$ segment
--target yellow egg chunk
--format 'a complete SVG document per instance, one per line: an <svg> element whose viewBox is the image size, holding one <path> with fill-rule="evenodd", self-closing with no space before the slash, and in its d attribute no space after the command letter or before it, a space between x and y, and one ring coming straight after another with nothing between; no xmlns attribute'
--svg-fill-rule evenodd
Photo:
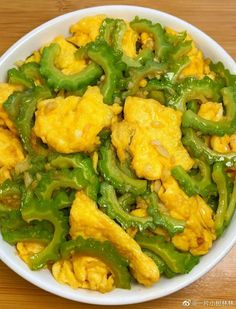
<svg viewBox="0 0 236 309"><path fill-rule="evenodd" d="M10 179L11 177L11 175L9 169L6 167L0 167L0 184L4 182L6 179Z"/></svg>
<svg viewBox="0 0 236 309"><path fill-rule="evenodd" d="M126 31L122 40L122 48L124 53L128 56L132 58L134 58L137 56L136 49L136 43L138 39L138 35L136 31L134 31L129 25Z"/></svg>
<svg viewBox="0 0 236 309"><path fill-rule="evenodd" d="M133 136L135 132L135 125L130 124L126 121L122 121L120 122L115 122L112 126L112 142L113 144L116 148L118 156L120 160L120 161L124 161L126 158L126 151L127 151L130 144Z"/></svg>
<svg viewBox="0 0 236 309"><path fill-rule="evenodd" d="M127 97L124 108L124 122L116 123L112 126L112 144L116 147L118 156L122 162L125 158L125 153L128 152L132 155L132 166L138 176L143 177L149 180L154 180L159 179L166 170L176 165L180 165L187 170L192 167L193 161L184 147L181 142L181 129L180 129L182 114L180 111L176 111L171 108L167 107L152 99L146 99L135 97Z"/></svg>
<svg viewBox="0 0 236 309"><path fill-rule="evenodd" d="M213 150L214 150L221 153L236 152L236 133L235 133L230 136L229 135L225 135L221 137L217 136L212 136L211 139L210 143Z"/></svg>
<svg viewBox="0 0 236 309"><path fill-rule="evenodd" d="M60 36L58 36L52 41L55 43L59 44L60 48L61 48L60 53L56 58L55 60L55 64L64 74L68 75L80 72L80 71L86 67L86 61L82 59L78 60L75 57L75 53L77 49L74 45L66 41L64 37Z"/></svg>
<svg viewBox="0 0 236 309"><path fill-rule="evenodd" d="M75 289L80 288L88 289L98 291L104 293L111 291L114 287L114 281L113 276L107 266L102 262L95 258L91 257L84 256L80 256L74 253L70 260L60 260L53 264L52 269L52 273L54 277L59 283L66 284L70 286Z"/></svg>
<svg viewBox="0 0 236 309"><path fill-rule="evenodd" d="M207 120L215 121L219 121L222 117L223 115L223 107L221 103L211 102L201 103L198 113L198 115Z"/></svg>
<svg viewBox="0 0 236 309"><path fill-rule="evenodd" d="M211 60L207 58L207 59L204 60L204 75L208 76L210 78L213 80L215 80L216 74L215 72L211 71L210 66L209 66L211 62Z"/></svg>
<svg viewBox="0 0 236 309"><path fill-rule="evenodd" d="M13 168L19 162L23 160L24 160L24 156L21 144L17 137L10 131L8 129L0 128L0 155L1 153L0 160L0 168L5 167L3 168L9 169Z"/></svg>
<svg viewBox="0 0 236 309"><path fill-rule="evenodd" d="M201 255L206 254L211 247L214 239L216 238L214 228L213 213L211 209L200 196L196 195L197 196L188 197L180 188L178 184L172 176L169 176L166 180L162 180L162 186L158 193L160 199L173 217L178 219L182 219L186 221L186 226L183 232L174 236L172 239L173 244L179 249L185 251L190 251L194 255Z"/></svg>
<svg viewBox="0 0 236 309"><path fill-rule="evenodd" d="M206 75L213 79L214 79L214 73L210 71L209 65L208 61L204 60L204 57L202 52L198 49L193 41L192 42L192 46L191 50L186 54L189 58L190 62L182 71L179 77L182 79L188 77L188 76L192 76L199 79L203 78ZM170 28L166 27L165 29L167 33L171 35L175 35L179 33ZM192 40L191 36L187 34L187 35L184 41L187 41Z"/></svg>
<svg viewBox="0 0 236 309"><path fill-rule="evenodd" d="M41 58L41 54L40 51L34 51L31 56L30 56L23 62L25 63L34 62L39 63Z"/></svg>
<svg viewBox="0 0 236 309"><path fill-rule="evenodd" d="M140 247L132 237L131 237L117 224L105 214L97 208L96 203L88 197L82 192L78 192L71 208L70 215L70 234L73 239L80 235L86 238L91 237L101 241L108 240L115 246L122 256L126 257L129 261L132 272L137 281L147 286L149 286L159 280L159 272L157 267L153 260L143 253Z"/></svg>
<svg viewBox="0 0 236 309"><path fill-rule="evenodd" d="M194 42L192 42L192 48L187 54L190 60L190 62L182 71L180 75L180 78L185 78L189 76L192 76L197 78L200 79L204 77L204 73L205 65L203 54L196 46Z"/></svg>
<svg viewBox="0 0 236 309"><path fill-rule="evenodd" d="M74 271L77 279L81 285L80 287L98 291L105 293L111 291L114 287L114 278L111 272L107 266L101 261L93 257L81 256L74 254L72 260Z"/></svg>
<svg viewBox="0 0 236 309"><path fill-rule="evenodd" d="M221 153L236 152L236 133L235 133L231 135L217 136L212 136L210 139L210 144L212 149L216 151ZM199 115L205 119L213 121L217 121L221 120L224 116L223 115L223 107L221 103L208 102L206 103L201 104L198 114Z"/></svg>
<svg viewBox="0 0 236 309"><path fill-rule="evenodd" d="M165 27L165 29L166 33L172 35L176 35L178 32L171 28L167 27Z"/></svg>
<svg viewBox="0 0 236 309"><path fill-rule="evenodd" d="M141 32L140 39L142 46L143 49L147 48L153 50L154 48L154 41L152 36L145 32L143 32L142 34Z"/></svg>
<svg viewBox="0 0 236 309"><path fill-rule="evenodd" d="M15 132L15 130L14 126L12 122L9 118L7 113L3 107L3 104L14 91L18 91L22 90L22 87L17 85L14 85L6 83L0 83L0 120L2 124L3 125L8 127L11 131Z"/></svg>
<svg viewBox="0 0 236 309"><path fill-rule="evenodd" d="M95 40L99 33L99 29L100 29L102 23L106 16L104 15L95 15L97 16L92 16L86 17L82 19L77 23L71 26L70 31L72 33L72 37L71 37L67 40L69 41L80 47L80 46L84 46L88 43Z"/></svg>
<svg viewBox="0 0 236 309"><path fill-rule="evenodd" d="M72 263L71 260L60 260L53 264L52 269L52 273L55 279L61 284L67 284L71 287L75 289L79 288L80 286L78 281L76 277L75 276Z"/></svg>
<svg viewBox="0 0 236 309"><path fill-rule="evenodd" d="M45 245L41 243L37 242L29 241L26 241L22 242L18 242L16 246L17 250L18 253L20 257L26 264L30 265L30 258L31 256L40 252L45 248Z"/></svg>
<svg viewBox="0 0 236 309"><path fill-rule="evenodd" d="M36 117L34 129L35 134L43 140L43 142L52 147L59 152L64 153L69 153L85 151L86 152L92 152L100 142L97 135L102 129L110 126L114 120L115 116L121 111L121 107L116 104L109 106L103 103L103 97L100 92L99 88L95 86L96 87L88 87L88 89L82 98L74 96L62 97L57 97L53 99L46 100L39 102Z"/></svg>

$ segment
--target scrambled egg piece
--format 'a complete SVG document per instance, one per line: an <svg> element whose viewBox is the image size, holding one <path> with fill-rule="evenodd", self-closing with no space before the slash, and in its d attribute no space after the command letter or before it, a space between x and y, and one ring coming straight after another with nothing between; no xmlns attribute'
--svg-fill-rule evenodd
<svg viewBox="0 0 236 309"><path fill-rule="evenodd" d="M37 242L29 241L25 241L23 242L18 242L16 246L18 253L21 259L28 265L30 265L30 258L31 256L40 252L45 248L45 245L41 243Z"/></svg>
<svg viewBox="0 0 236 309"><path fill-rule="evenodd" d="M2 105L14 91L18 91L22 90L22 87L17 85L14 85L6 83L0 83L0 124L4 126L7 126L11 131L15 132L15 130L14 126L12 122L9 118L7 113L4 109Z"/></svg>
<svg viewBox="0 0 236 309"><path fill-rule="evenodd" d="M56 57L55 62L56 67L61 70L63 74L69 75L77 73L84 69L87 65L85 60L83 59L77 59L76 60L75 53L78 49L72 44L67 41L63 36L57 36L51 43L57 43L60 47L61 49L59 55ZM48 46L50 43L48 43L39 50L34 52L31 56L26 59L25 63L31 62L35 62L39 63L40 61L42 52L45 46Z"/></svg>
<svg viewBox="0 0 236 309"><path fill-rule="evenodd" d="M71 225L70 233L72 237L75 238L80 235L86 238L91 237L101 241L108 240L115 246L120 253L122 255L128 259L134 276L138 282L144 284L145 286L149 286L159 280L159 272L157 267L153 260L143 253L139 245L117 224L101 211L97 207L95 202L88 197L82 192L78 192L71 208L70 217L70 227Z"/></svg>
<svg viewBox="0 0 236 309"><path fill-rule="evenodd" d="M219 136L212 136L210 139L210 144L213 150L214 150L221 153L236 152L236 133L235 133L231 135L225 135L221 137ZM198 114L199 115L205 119L213 121L217 121L221 120L224 116L223 115L223 107L221 103L210 102L206 102L208 103L201 104Z"/></svg>
<svg viewBox="0 0 236 309"><path fill-rule="evenodd" d="M192 47L190 51L187 54L190 60L190 62L182 71L180 75L180 78L185 78L189 76L193 76L200 79L204 77L204 73L205 67L206 66L208 65L205 63L202 51L199 50L196 46L194 42L192 41ZM192 40L192 38L188 35L187 36L186 40Z"/></svg>
<svg viewBox="0 0 236 309"><path fill-rule="evenodd" d="M3 183L6 179L10 179L11 177L11 175L9 169L5 167L1 167L0 170L0 184Z"/></svg>
<svg viewBox="0 0 236 309"><path fill-rule="evenodd" d="M98 15L96 16L92 16L86 17L82 19L77 23L71 26L70 31L72 33L72 37L71 37L67 40L69 41L80 47L80 46L84 46L88 43L95 40L99 33L99 29L100 29L102 23L106 16L104 15Z"/></svg>
<svg viewBox="0 0 236 309"><path fill-rule="evenodd" d="M74 288L81 288L99 291L103 293L108 292L114 288L114 279L108 267L101 261L97 259L92 257L80 256L77 254L73 254L72 258L67 260L60 260L53 264L52 269L52 273L56 280L60 283L67 284ZM37 242L26 241L24 242L18 242L16 247L20 257L26 264L30 265L30 257L35 254L41 252L45 248L44 244Z"/></svg>
<svg viewBox="0 0 236 309"><path fill-rule="evenodd" d="M204 60L204 75L205 75L212 79L213 80L215 80L216 77L216 73L210 70L210 66L209 66L211 62L212 61L208 58Z"/></svg>
<svg viewBox="0 0 236 309"><path fill-rule="evenodd" d="M24 62L25 63L34 62L39 63L41 58L41 54L40 51L37 50L33 52L32 55L27 58Z"/></svg>
<svg viewBox="0 0 236 309"><path fill-rule="evenodd" d="M0 154L1 152L0 161L0 183L7 179L8 178L10 178L10 171L17 163L22 161L23 159L24 161L24 156L21 144L17 137L10 131L6 129L0 127Z"/></svg>
<svg viewBox="0 0 236 309"><path fill-rule="evenodd" d="M68 75L80 72L80 71L86 67L86 61L82 59L78 61L75 57L75 53L77 49L74 45L66 41L62 36L58 36L52 41L55 43L59 44L59 45L61 49L60 53L55 60L55 64L64 74Z"/></svg>
<svg viewBox="0 0 236 309"><path fill-rule="evenodd" d="M187 54L190 59L190 63L183 69L180 75L180 78L185 78L189 76L193 76L200 79L204 77L204 70L205 64L203 54L199 49L197 49L195 44L193 42L192 44L192 48Z"/></svg>
<svg viewBox="0 0 236 309"><path fill-rule="evenodd" d="M125 54L130 57L133 58L134 58L137 56L136 49L136 43L138 39L138 35L136 31L134 31L128 24L128 27L124 35L122 42L122 48Z"/></svg>
<svg viewBox="0 0 236 309"><path fill-rule="evenodd" d="M143 32L142 34L141 32L140 39L142 46L143 49L148 48L152 50L154 49L154 41L153 37L149 34L145 32Z"/></svg>
<svg viewBox="0 0 236 309"><path fill-rule="evenodd" d="M188 197L180 188L174 178L170 175L166 180L162 180L162 186L158 193L160 199L169 211L171 216L178 219L182 219L186 221L186 226L183 232L174 236L172 239L173 244L179 249L185 251L190 251L194 255L201 255L206 254L211 247L212 243L215 238L213 215L211 208L208 206L200 196L196 196Z"/></svg>
<svg viewBox="0 0 236 309"><path fill-rule="evenodd" d="M95 40L99 34L100 26L101 28L102 23L106 16L104 15L99 15L95 16L92 16L84 18L74 25L71 26L70 31L73 36L67 40L78 46L85 46L86 44ZM136 57L136 42L138 38L138 34L127 24L128 27L126 31L122 40L122 46L124 53L128 56L133 58Z"/></svg>
<svg viewBox="0 0 236 309"><path fill-rule="evenodd" d="M114 123L112 127L112 144L116 147L119 159L123 162L127 150L132 156L132 166L138 176L143 177L149 180L154 180L159 179L164 174L166 170L176 165L180 165L187 170L192 167L193 161L184 147L181 142L181 129L180 129L182 113L171 108L167 107L152 99L146 99L135 97L127 97L124 108L124 121L118 123Z"/></svg>
<svg viewBox="0 0 236 309"><path fill-rule="evenodd" d="M83 256L79 256L78 254L74 254L70 260L61 260L53 264L52 269L52 273L55 278L59 283L66 284L70 285L73 289L81 288L93 290L98 291L105 293L111 291L114 287L114 279L108 267L101 261L95 258L91 257Z"/></svg>
<svg viewBox="0 0 236 309"><path fill-rule="evenodd" d="M236 133L235 133L230 136L229 135L225 135L221 137L217 136L212 136L210 143L213 150L214 150L221 153L236 152Z"/></svg>
<svg viewBox="0 0 236 309"><path fill-rule="evenodd" d="M67 284L71 287L75 289L79 288L80 286L79 282L76 277L74 272L73 265L71 260L60 260L53 264L52 269L52 273L54 277L59 283L63 284Z"/></svg>
<svg viewBox="0 0 236 309"><path fill-rule="evenodd" d="M207 120L215 121L219 121L222 118L223 114L223 107L221 103L210 102L206 102L201 104L198 113L198 115Z"/></svg>
<svg viewBox="0 0 236 309"><path fill-rule="evenodd" d="M202 51L199 50L196 46L194 42L192 40L192 47L190 51L187 54L190 60L190 62L182 71L180 75L180 78L185 78L189 76L192 76L197 78L200 79L204 77L204 75L207 75L212 78L212 75L210 70L208 61L205 61L204 58ZM177 33L176 31L170 28L166 27L166 32L173 35ZM187 34L187 35L185 40L188 41L193 39Z"/></svg>
<svg viewBox="0 0 236 309"><path fill-rule="evenodd" d="M81 151L92 152L99 143L99 139L97 135L103 128L110 127L112 123L116 119L116 115L121 112L121 107L116 104L109 106L103 103L103 97L100 92L99 88L97 86L93 87L88 87L88 89L82 98L74 96L70 96L66 98L59 97L39 102L38 107L34 129L35 134L45 142L59 152L64 153L83 152Z"/></svg>

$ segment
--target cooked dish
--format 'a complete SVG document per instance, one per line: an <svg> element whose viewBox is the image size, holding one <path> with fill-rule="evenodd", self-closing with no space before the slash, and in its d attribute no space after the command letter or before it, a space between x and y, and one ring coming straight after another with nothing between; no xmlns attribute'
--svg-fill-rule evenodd
<svg viewBox="0 0 236 309"><path fill-rule="evenodd" d="M145 286L152 286L163 276L168 278L189 272L210 249L214 240L221 236L231 221L236 203L236 76L231 74L221 63L215 63L205 58L188 33L176 31L137 17L131 22L100 15L84 18L70 28L71 37L65 38L60 35L24 60L20 60L7 73L7 81L0 84L0 226L3 239L16 247L17 253L32 270L47 268L58 282L77 288L108 292L115 288L130 289L132 279Z"/></svg>

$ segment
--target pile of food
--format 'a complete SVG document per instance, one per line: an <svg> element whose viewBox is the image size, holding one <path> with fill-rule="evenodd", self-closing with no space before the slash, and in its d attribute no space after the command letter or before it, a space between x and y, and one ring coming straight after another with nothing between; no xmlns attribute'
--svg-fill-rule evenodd
<svg viewBox="0 0 236 309"><path fill-rule="evenodd" d="M131 22L99 15L82 19L70 28L71 36L67 38L60 36L43 46L25 60L17 62L16 67L9 69L7 82L0 84L0 226L2 238L15 247L19 255L32 270L48 268L58 282L77 288L96 290L104 293L116 288L130 289L132 279L146 286L151 286L159 280L161 275L169 278L190 272L199 261L200 257L208 252L216 238L221 236L231 219L236 205L236 75L232 75L222 64L206 59L186 32L179 32L137 17Z"/></svg>

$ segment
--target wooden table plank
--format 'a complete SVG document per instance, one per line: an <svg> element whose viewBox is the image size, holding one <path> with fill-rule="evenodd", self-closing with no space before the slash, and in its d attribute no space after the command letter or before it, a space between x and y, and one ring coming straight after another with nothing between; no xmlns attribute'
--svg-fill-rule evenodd
<svg viewBox="0 0 236 309"><path fill-rule="evenodd" d="M18 39L25 34L42 23L52 18L65 13L82 8L98 5L109 4L131 4L155 8L177 16L193 24L211 36L229 52L236 59L236 0L215 1L211 0L206 1L202 0L194 1L179 0L171 1L161 0L157 1L147 0L125 1L113 1L85 0L76 1L70 0L42 0L38 1L28 0L0 0L0 55ZM206 275L193 284L186 288L167 297L137 305L123 306L122 308L132 309L177 308L183 308L182 303L185 299L190 299L198 302L195 307L197 308L216 307L217 303L209 301L223 300L235 302L230 308L236 308L236 247L231 250L231 252L217 266ZM39 308L50 309L54 307L58 309L65 308L71 309L75 308L79 309L81 308L92 309L94 306L78 303L63 299L48 293L32 285L14 273L0 261L0 309L37 309Z"/></svg>

